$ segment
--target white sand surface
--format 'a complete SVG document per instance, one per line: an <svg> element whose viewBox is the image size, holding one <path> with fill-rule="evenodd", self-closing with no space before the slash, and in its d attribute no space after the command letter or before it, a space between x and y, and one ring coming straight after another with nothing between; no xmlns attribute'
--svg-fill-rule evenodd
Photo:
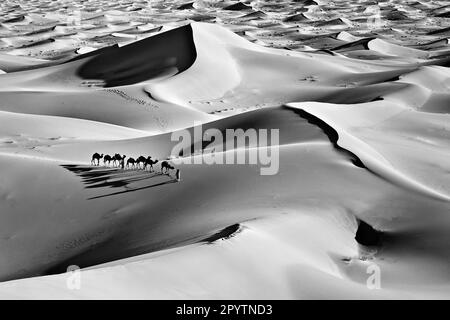
<svg viewBox="0 0 450 320"><path fill-rule="evenodd" d="M1 2L0 46L0 299L245 299L450 299L450 115L450 61L448 5L446 1L384 2L373 8L373 1L197 1L189 2L172 1L5 1ZM173 156L171 135L185 129L192 133L200 123L204 129L279 129L277 146L249 145L253 149L224 150L213 155L186 149L180 157L194 162L175 165L182 173L181 181L160 172L160 162ZM279 172L274 175L260 175L261 164L206 164L210 157L234 153L248 155L253 150L279 152ZM118 153L133 158L150 155L159 161L154 172L132 169L124 170L101 162L99 167L90 164L94 152L111 155ZM384 235L376 246L364 246L354 239L363 221ZM65 272L70 265L81 266L79 290L66 285L74 274ZM379 288L368 286L373 268L379 271ZM214 147L225 147L227 140L214 142Z"/></svg>

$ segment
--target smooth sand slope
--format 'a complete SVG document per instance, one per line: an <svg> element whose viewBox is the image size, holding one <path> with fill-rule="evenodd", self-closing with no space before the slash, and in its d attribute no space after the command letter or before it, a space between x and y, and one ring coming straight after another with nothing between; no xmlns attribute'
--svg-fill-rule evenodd
<svg viewBox="0 0 450 320"><path fill-rule="evenodd" d="M326 1L276 2L196 1L192 4L176 2L137 2L121 6L105 1L85 1L77 6L81 13L81 21L53 2L40 1L40 10L27 2L14 9L9 1L2 3L6 13L1 23L0 88L0 212L0 298L49 298L137 298L245 299L378 298L449 298L450 281L449 266L450 191L449 56L444 1L430 5L417 2L401 5L396 1L380 4L378 23L366 24L372 13L365 2ZM173 154L171 136L185 129L192 133L201 122L204 129L280 129L277 145L248 144L249 149L226 150L227 139L205 146L197 136L182 154ZM89 165L94 152L170 159L182 173L181 181L160 172L159 162L154 172ZM279 155L279 172L275 175L259 175L263 164L207 164L209 159L232 153L249 156L251 150ZM375 246L363 246L354 239L363 221L384 234ZM81 288L75 291L67 287L68 265L81 266ZM374 266L381 271L381 289L370 289L366 283ZM179 159L195 159L196 164L179 164ZM225 151L206 152L213 146ZM52 14L38 14L45 8Z"/></svg>

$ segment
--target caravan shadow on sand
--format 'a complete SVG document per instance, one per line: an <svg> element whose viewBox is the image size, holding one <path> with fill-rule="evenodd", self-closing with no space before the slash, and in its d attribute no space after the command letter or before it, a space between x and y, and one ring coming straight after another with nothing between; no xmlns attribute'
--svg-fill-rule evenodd
<svg viewBox="0 0 450 320"><path fill-rule="evenodd" d="M129 189L122 191L112 193L88 198L88 200L91 200L105 197L117 195L126 193L131 192L142 190L163 185L177 182L177 180L176 179L172 179L167 181L159 183L146 186L137 188Z"/></svg>
<svg viewBox="0 0 450 320"><path fill-rule="evenodd" d="M96 199L131 192L142 190L167 184L177 182L177 180L172 178L166 174L132 170L125 170L117 168L99 167L95 167L83 165L62 165L60 166L74 173L81 178L82 182L86 185L85 189L104 188L126 188L124 190L88 198L88 200ZM150 180L150 179L159 177L160 176L167 176L170 180L145 186L135 188L131 188L131 184L140 181Z"/></svg>

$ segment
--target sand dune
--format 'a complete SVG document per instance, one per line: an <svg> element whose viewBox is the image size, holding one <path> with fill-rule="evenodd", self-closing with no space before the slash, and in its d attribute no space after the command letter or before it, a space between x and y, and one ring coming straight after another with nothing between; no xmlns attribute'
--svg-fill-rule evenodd
<svg viewBox="0 0 450 320"><path fill-rule="evenodd" d="M323 298L368 299L417 298L449 298L448 212L450 208L449 161L449 78L448 6L445 1L385 2L373 7L373 1L151 1L86 1L63 6L54 1L1 2L0 43L0 163L4 169L0 178L0 298L83 298L300 299ZM208 144L195 135L190 146L173 155L172 134L195 131L198 125L224 133L229 129L280 130L276 146L249 141L245 148L226 149L229 138ZM279 174L260 176L261 164L207 164L213 158L232 154L250 156L252 150L279 154ZM154 172L89 164L94 152L138 158L142 154L159 160ZM361 245L354 238L363 222L383 234L376 246ZM81 290L70 290L66 285L68 265L81 266ZM181 181L160 172L160 162L168 158L183 172ZM381 269L381 288L372 291L367 285L368 269L374 265Z"/></svg>

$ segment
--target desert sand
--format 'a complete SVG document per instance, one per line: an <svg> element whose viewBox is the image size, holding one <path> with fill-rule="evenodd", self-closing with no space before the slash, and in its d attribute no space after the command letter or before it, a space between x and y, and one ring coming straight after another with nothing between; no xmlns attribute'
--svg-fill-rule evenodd
<svg viewBox="0 0 450 320"><path fill-rule="evenodd" d="M0 299L446 299L450 298L450 18L448 1L327 1L119 1L6 1L1 2L0 47ZM173 159L171 135L186 129L192 132L199 123L205 128L232 129L279 129L279 143L275 146L249 145L253 148L279 152L279 172L274 175L260 175L260 165L179 164L182 180L159 173L159 162L154 172L124 170L101 163L98 167L91 165L91 154L151 155L155 160ZM362 222L383 234L376 246L358 243L355 236ZM80 266L80 288L73 289L67 286L69 265ZM212 156L199 150L187 150L177 157L197 159ZM376 289L367 284L374 266L379 270L379 285ZM235 149L222 152L249 153L251 149Z"/></svg>

